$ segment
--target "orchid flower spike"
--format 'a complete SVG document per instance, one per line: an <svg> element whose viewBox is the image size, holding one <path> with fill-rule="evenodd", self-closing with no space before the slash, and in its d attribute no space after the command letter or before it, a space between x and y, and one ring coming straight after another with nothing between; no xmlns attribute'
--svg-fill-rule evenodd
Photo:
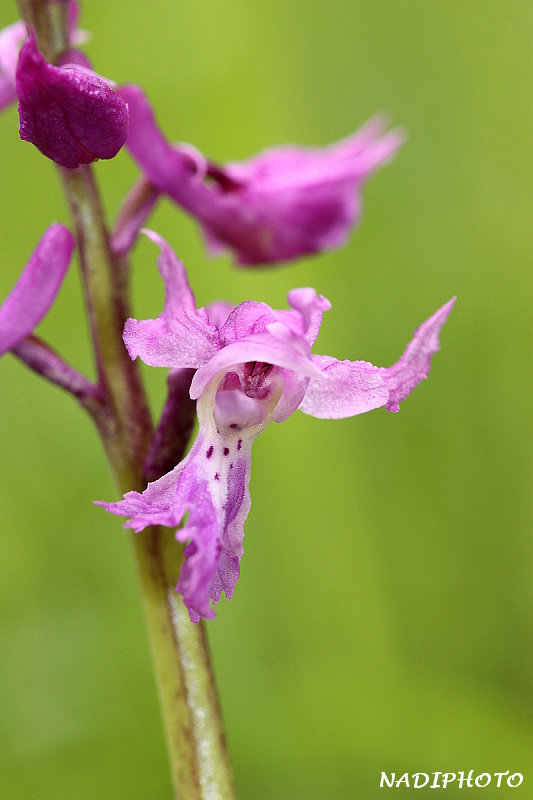
<svg viewBox="0 0 533 800"><path fill-rule="evenodd" d="M34 329L48 311L53 303L67 271L75 244L75 239L68 229L60 224L54 223L44 233L10 294L0 307L0 356L19 345Z"/></svg>
<svg viewBox="0 0 533 800"><path fill-rule="evenodd" d="M278 262L341 246L361 216L361 187L375 170L390 160L404 140L404 135L396 129L384 134L384 121L377 117L352 136L327 148L280 147L265 151L246 162L228 164L222 167L208 161L190 146L171 146L157 127L152 109L139 87L131 85L118 89L130 108L130 127L126 145L146 177L158 192L166 194L200 222L209 249L214 255L226 249L233 251L239 265L253 265Z"/></svg>
<svg viewBox="0 0 533 800"><path fill-rule="evenodd" d="M32 142L42 153L63 167L72 168L101 159L110 159L116 155L126 141L128 129L128 111L126 102L101 78L97 76L82 63L70 63L60 67L49 65L38 50L33 32L22 47L18 59L16 74L16 91L19 101L20 135L23 140Z"/></svg>
<svg viewBox="0 0 533 800"><path fill-rule="evenodd" d="M21 46L28 37L28 30L24 21L20 20L0 31L0 111L17 100L16 90L16 70L18 57ZM84 43L87 38L86 32L76 29L79 15L79 4L74 0L68 0L68 22L69 44L75 46Z"/></svg>
<svg viewBox="0 0 533 800"><path fill-rule="evenodd" d="M330 308L329 301L310 288L296 289L288 294L289 310L274 310L261 302L244 302L234 308L222 302L198 310L183 266L167 243L154 232L145 232L160 249L158 265L167 290L164 311L156 320L127 320L123 337L132 360L139 356L150 366L167 366L173 370L194 369L189 395L197 401L198 435L186 458L171 471L148 486L144 493L128 492L119 503L97 503L112 513L130 517L125 525L137 532L150 525L179 526L188 512L187 522L175 532L177 540L186 544L185 557L176 589L182 594L192 621L215 616L209 602L217 603L223 590L230 599L240 573L239 563L243 553L244 523L251 505L249 490L252 443L271 421L283 422L297 409L320 418L346 418L381 406L396 412L401 402L428 373L432 354L439 349L439 333L453 306L454 298L419 327L400 360L390 368L381 369L361 361L342 361L310 353L320 327L323 313Z"/></svg>

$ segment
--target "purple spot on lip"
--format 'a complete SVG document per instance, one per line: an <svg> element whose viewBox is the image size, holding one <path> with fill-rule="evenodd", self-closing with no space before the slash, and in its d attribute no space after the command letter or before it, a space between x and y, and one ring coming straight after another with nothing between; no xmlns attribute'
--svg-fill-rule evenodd
<svg viewBox="0 0 533 800"><path fill-rule="evenodd" d="M210 459L213 453L214 449L212 445L211 445L207 451L206 454L207 459Z"/></svg>
<svg viewBox="0 0 533 800"><path fill-rule="evenodd" d="M236 518L242 506L245 490L246 462L242 460L236 463L236 468L230 473L228 473L228 488L224 522L225 528L232 523Z"/></svg>
<svg viewBox="0 0 533 800"><path fill-rule="evenodd" d="M216 473L215 474L214 479L218 481L219 479L220 481L220 476L218 472Z"/></svg>
<svg viewBox="0 0 533 800"><path fill-rule="evenodd" d="M229 449L228 447L224 447L223 450L223 455L226 456L229 454Z"/></svg>
<svg viewBox="0 0 533 800"><path fill-rule="evenodd" d="M233 423L228 426L232 429L237 429L239 428L238 424L234 423Z"/></svg>
<svg viewBox="0 0 533 800"><path fill-rule="evenodd" d="M237 450L240 451L242 444L242 439L239 439L237 443Z"/></svg>

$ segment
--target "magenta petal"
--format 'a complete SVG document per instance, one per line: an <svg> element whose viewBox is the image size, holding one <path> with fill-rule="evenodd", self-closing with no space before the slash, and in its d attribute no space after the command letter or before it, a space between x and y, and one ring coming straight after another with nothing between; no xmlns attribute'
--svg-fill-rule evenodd
<svg viewBox="0 0 533 800"><path fill-rule="evenodd" d="M63 167L74 168L81 164L114 157L126 141L128 129L128 111L126 102L101 79L86 71L56 67L47 63L37 49L33 33L23 46L19 55L16 77L16 89L19 100L20 135L23 140L30 141L45 155Z"/></svg>
<svg viewBox="0 0 533 800"><path fill-rule="evenodd" d="M344 143L327 148L273 148L245 162L218 168L215 174L219 176L218 206L212 201L202 218L206 237L213 251L224 247L237 250L239 264L250 264L283 260L340 246L360 217L361 209L360 188L374 170L389 160L402 141L397 134L391 133L381 140L350 148ZM224 222L223 210L235 206L230 222ZM229 189L224 186L233 179L236 188Z"/></svg>
<svg viewBox="0 0 533 800"><path fill-rule="evenodd" d="M190 367L198 367L209 359L220 346L217 326L209 322L206 309L196 309L194 296L189 286L185 269L168 244L157 234L151 231L145 230L145 234L160 248L158 267L165 284L165 305L163 313L156 320L142 320L128 319L125 325L123 338L132 360L139 356L150 366L166 366L175 368Z"/></svg>
<svg viewBox="0 0 533 800"><path fill-rule="evenodd" d="M147 178L162 192L167 193L178 202L183 193L181 187L196 170L192 161L187 160L178 150L169 145L157 127L152 109L141 89L134 85L121 86L118 91L128 105L130 118L127 147L142 169ZM183 188L187 192L186 184Z"/></svg>
<svg viewBox="0 0 533 800"><path fill-rule="evenodd" d="M413 339L409 344L398 362L389 368L380 368L379 371L389 391L389 398L385 406L386 410L394 412L399 411L399 403L404 400L417 384L428 376L432 355L440 349L439 338L440 331L447 319L455 302L455 296L431 317L419 326L414 332Z"/></svg>
<svg viewBox="0 0 533 800"><path fill-rule="evenodd" d="M74 238L68 229L57 223L50 226L44 233L12 291L0 308L0 355L15 347L34 329L50 308L56 296L68 268L75 244Z"/></svg>
<svg viewBox="0 0 533 800"><path fill-rule="evenodd" d="M361 187L373 171L388 162L403 142L404 136L396 130L382 136L384 125L376 119L348 139L326 148L280 147L265 151L246 162L230 164L224 167L211 167L208 174L220 185L211 192L217 199L207 198L204 212L199 214L210 248L216 252L224 247L236 250L240 265L283 260L340 246L359 219L361 211Z"/></svg>
<svg viewBox="0 0 533 800"><path fill-rule="evenodd" d="M0 111L17 99L16 88L16 72L19 49L28 36L28 29L24 20L20 20L0 31ZM68 0L68 31L70 44L75 45L84 43L86 39L85 33L76 30L79 13L79 4L74 0ZM86 57L77 51L74 58L79 59L83 58L88 66Z"/></svg>

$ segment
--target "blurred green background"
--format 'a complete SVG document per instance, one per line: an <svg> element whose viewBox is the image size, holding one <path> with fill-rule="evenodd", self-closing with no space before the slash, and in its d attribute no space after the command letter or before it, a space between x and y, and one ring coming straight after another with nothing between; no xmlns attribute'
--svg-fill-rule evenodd
<svg viewBox="0 0 533 800"><path fill-rule="evenodd" d="M94 36L86 49L97 71L118 81L142 84L169 139L191 142L215 160L240 159L284 141L320 146L347 135L377 111L386 110L410 135L398 158L367 184L362 222L346 248L277 269L237 272L229 258L208 260L195 224L164 200L150 221L184 259L198 301L258 299L282 308L289 288L311 285L331 299L316 351L387 366L397 360L415 327L455 293L458 297L429 377L393 416L382 409L347 421L320 421L297 413L280 427L273 424L255 446L242 575L231 603L222 600L208 628L240 800L346 800L381 797L380 772L523 772L521 788L484 788L484 798L532 798L531 720L531 360L533 14L530 3L520 0L282 1L212 0L141 3L86 1L81 22ZM92 500L115 497L107 467L92 425L69 397L40 381L9 355L0 361L0 788L6 800L170 800L171 789L144 624L128 542L118 520L93 507ZM52 220L69 222L54 167L19 137L15 107L0 115L1 171L0 299L6 296L42 232ZM73 267L40 333L83 371L93 375L77 271ZM160 314L163 297L152 244L142 241L134 251L135 313L139 318ZM138 170L125 152L95 167L111 220ZM144 370L155 411L164 400L165 370ZM0 0L0 28L16 19L15 3ZM447 799L465 794L451 783ZM408 797L410 789L394 789L394 797Z"/></svg>

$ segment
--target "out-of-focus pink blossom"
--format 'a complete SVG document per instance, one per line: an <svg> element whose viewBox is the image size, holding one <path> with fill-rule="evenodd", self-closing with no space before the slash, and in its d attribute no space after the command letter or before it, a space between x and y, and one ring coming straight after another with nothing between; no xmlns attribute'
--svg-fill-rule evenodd
<svg viewBox="0 0 533 800"><path fill-rule="evenodd" d="M280 147L265 151L247 161L220 166L210 162L189 146L173 146L166 141L156 123L152 109L139 87L131 85L118 90L129 105L130 123L127 147L154 188L168 196L200 222L210 251L215 254L226 249L232 251L240 265L274 263L341 246L359 220L361 213L361 189L374 170L389 162L405 138L398 129L386 132L383 119L375 118L355 134L342 141L325 148ZM137 232L131 228L130 239Z"/></svg>

